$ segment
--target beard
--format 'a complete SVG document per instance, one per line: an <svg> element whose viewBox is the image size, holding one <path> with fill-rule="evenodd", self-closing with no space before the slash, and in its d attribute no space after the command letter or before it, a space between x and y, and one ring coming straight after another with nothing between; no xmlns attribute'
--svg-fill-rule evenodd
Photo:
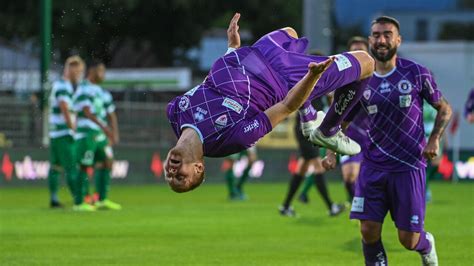
<svg viewBox="0 0 474 266"><path fill-rule="evenodd" d="M371 54L375 57L375 59L382 62L386 62L390 60L394 57L397 52L397 47L391 47L388 45L380 45L376 46L371 46L370 49ZM377 49L381 47L383 47L387 48L387 52L384 54L382 54L378 53Z"/></svg>

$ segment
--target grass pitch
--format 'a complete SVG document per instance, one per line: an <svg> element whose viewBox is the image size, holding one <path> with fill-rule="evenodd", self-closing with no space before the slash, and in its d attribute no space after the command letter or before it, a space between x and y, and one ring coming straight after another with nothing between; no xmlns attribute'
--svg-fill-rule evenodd
<svg viewBox="0 0 474 266"><path fill-rule="evenodd" d="M77 213L70 210L52 210L48 208L48 193L46 187L0 188L0 265L238 265L364 265L357 223L349 221L347 212L338 217L329 218L321 200L314 190L308 207L295 202L298 218L279 217L277 208L286 191L286 184L276 184L248 184L247 191L250 199L242 202L228 202L224 185L208 184L189 194L175 194L164 186L112 186L111 199L123 204L123 211L102 211L94 213ZM434 200L427 208L426 229L434 234L441 265L474 265L474 184L457 184L433 183L432 187ZM398 242L395 229L388 215L384 227L383 239L390 265L421 265L418 253L406 251ZM330 191L334 200L343 200L345 196L341 183L330 183ZM71 204L67 193L64 189L60 194L64 202Z"/></svg>

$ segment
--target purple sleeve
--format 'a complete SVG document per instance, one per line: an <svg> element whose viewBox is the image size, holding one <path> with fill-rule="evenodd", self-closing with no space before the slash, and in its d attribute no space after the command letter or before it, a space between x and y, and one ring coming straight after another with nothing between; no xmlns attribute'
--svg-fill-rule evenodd
<svg viewBox="0 0 474 266"><path fill-rule="evenodd" d="M432 105L436 103L442 98L442 94L440 90L438 88L432 73L427 69L423 67L420 66L420 71L419 76L421 84L421 94L424 99L429 103Z"/></svg>
<svg viewBox="0 0 474 266"><path fill-rule="evenodd" d="M233 128L233 132L232 137L228 138L229 142L228 145L244 146L245 149L249 148L255 145L257 141L268 133L272 130L272 126L269 119L264 112L262 112L252 117L243 120L236 124Z"/></svg>

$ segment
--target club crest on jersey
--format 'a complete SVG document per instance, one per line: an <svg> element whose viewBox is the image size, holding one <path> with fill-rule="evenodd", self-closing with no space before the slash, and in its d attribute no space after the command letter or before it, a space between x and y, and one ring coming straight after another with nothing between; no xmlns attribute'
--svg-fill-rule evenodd
<svg viewBox="0 0 474 266"><path fill-rule="evenodd" d="M371 91L370 89L366 89L363 93L363 97L367 100L369 100L369 99L371 95Z"/></svg>
<svg viewBox="0 0 474 266"><path fill-rule="evenodd" d="M179 104L179 108L183 111L187 110L188 106L189 108L190 102L190 101L188 97L186 96L182 96L180 100L178 106Z"/></svg>
<svg viewBox="0 0 474 266"><path fill-rule="evenodd" d="M243 109L242 105L240 104L236 101L229 98L225 98L222 104L224 106L236 112L236 113L240 114Z"/></svg>
<svg viewBox="0 0 474 266"><path fill-rule="evenodd" d="M383 81L379 87L380 94L381 93L387 93L391 91L391 87L389 83L386 81L384 81L384 83Z"/></svg>
<svg viewBox="0 0 474 266"><path fill-rule="evenodd" d="M221 129L225 127L227 125L228 119L226 114L222 114L224 115L219 116L215 121L216 128Z"/></svg>
<svg viewBox="0 0 474 266"><path fill-rule="evenodd" d="M411 95L401 95L403 96L399 96L399 106L403 108L410 107L411 105L412 99Z"/></svg>
<svg viewBox="0 0 474 266"><path fill-rule="evenodd" d="M413 86L408 80L402 79L397 85L398 89L400 93L407 94L411 92L413 88Z"/></svg>

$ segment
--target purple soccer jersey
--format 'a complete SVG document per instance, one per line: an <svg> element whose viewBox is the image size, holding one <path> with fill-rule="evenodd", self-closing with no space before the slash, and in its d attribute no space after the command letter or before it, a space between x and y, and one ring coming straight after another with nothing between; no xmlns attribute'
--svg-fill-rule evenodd
<svg viewBox="0 0 474 266"><path fill-rule="evenodd" d="M170 102L167 109L168 119L175 133L179 137L184 128L189 127L197 131L203 143L204 155L210 157L223 157L243 150L252 146L262 137L272 130L272 126L264 111L284 99L290 89L307 74L309 62L320 62L325 60L329 57L312 56L304 54L308 43L305 38L295 39L282 30L267 34L250 47L242 47L218 59L213 65L205 81L181 96L177 97ZM307 109L311 100L359 79L360 73L360 67L356 59L349 54L337 55L337 61L329 67L321 77L307 102L302 109L305 118L314 118L315 112Z"/></svg>
<svg viewBox="0 0 474 266"><path fill-rule="evenodd" d="M426 167L426 162L422 155L423 150L426 144L424 136L423 117L423 99L432 104L438 102L442 96L436 84L430 71L424 67L410 60L398 58L394 69L385 75L379 75L375 73L371 79L367 88L364 92L359 105L359 109L355 119L361 119L357 116L365 117L367 137L363 144L364 161L369 165L374 168L386 171L405 171L422 169Z"/></svg>

